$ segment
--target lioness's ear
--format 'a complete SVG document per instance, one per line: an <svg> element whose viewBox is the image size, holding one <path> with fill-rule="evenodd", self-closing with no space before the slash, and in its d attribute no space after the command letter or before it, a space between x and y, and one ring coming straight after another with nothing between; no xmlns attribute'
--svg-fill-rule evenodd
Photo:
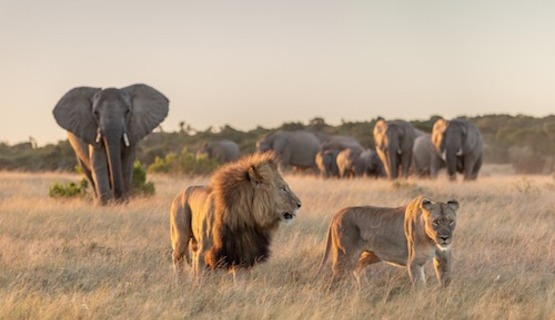
<svg viewBox="0 0 555 320"><path fill-rule="evenodd" d="M431 211L432 206L432 202L427 198L423 198L421 202L421 207L429 211L430 209Z"/></svg>
<svg viewBox="0 0 555 320"><path fill-rule="evenodd" d="M263 179L261 175L259 173L257 169L254 165L251 165L248 170L247 173L247 180L248 180L255 186L257 186L261 184Z"/></svg>
<svg viewBox="0 0 555 320"><path fill-rule="evenodd" d="M447 203L447 204L453 211L457 211L459 207L459 204L457 200L449 200Z"/></svg>

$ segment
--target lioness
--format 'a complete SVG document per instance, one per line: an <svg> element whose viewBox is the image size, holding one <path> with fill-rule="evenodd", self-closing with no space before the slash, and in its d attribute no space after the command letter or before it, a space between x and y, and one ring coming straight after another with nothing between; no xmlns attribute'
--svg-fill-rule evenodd
<svg viewBox="0 0 555 320"><path fill-rule="evenodd" d="M178 194L173 201L170 214L170 228L173 251L173 264L178 280L184 269L184 263L193 264L193 275L197 280L205 265L210 269L223 268L232 270L251 267L256 263L265 261L269 256L269 247L273 233L277 230L280 222L289 223L295 218L302 202L291 190L278 171L276 157L272 152L247 156L219 168L213 175L211 186L193 186ZM191 252L193 257L188 256Z"/></svg>
<svg viewBox="0 0 555 320"><path fill-rule="evenodd" d="M332 254L332 264L333 278L332 283L343 277L349 272L354 272L357 279L363 268L367 265L382 261L399 266L406 266L413 285L425 284L424 264L433 259L436 275L441 285L446 286L450 283L451 247L456 220L456 215L459 205L455 199L446 203L434 202L423 196L419 196L411 201L407 206L396 208L384 208L367 206L361 207L350 207L342 209L335 214L329 227L322 264L326 263L330 250Z"/></svg>

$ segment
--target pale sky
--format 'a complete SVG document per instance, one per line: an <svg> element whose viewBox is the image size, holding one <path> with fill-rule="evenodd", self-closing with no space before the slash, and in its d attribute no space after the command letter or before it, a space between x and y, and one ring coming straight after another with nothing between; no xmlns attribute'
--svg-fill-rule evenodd
<svg viewBox="0 0 555 320"><path fill-rule="evenodd" d="M362 121L381 115L387 118L426 119L434 113L448 117L500 113L542 116L555 113L555 1L490 1L406 0L370 1L283 0L275 1L100 0L92 1L68 0L0 0L0 141L14 143L26 141L32 135L41 145L65 139L65 131L57 125L52 115L53 106L70 89L77 86L122 87L135 83L146 83L161 91L170 99L169 117L161 124L166 131L176 131L181 120L202 131L210 126L218 127L228 124L240 130L249 130L258 126L275 127L286 121L307 121L317 116L323 117L329 124L339 124L341 120Z"/></svg>

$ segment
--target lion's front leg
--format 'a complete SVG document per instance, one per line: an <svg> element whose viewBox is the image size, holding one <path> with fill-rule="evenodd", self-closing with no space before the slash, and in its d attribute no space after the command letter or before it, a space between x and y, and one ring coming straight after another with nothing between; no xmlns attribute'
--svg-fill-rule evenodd
<svg viewBox="0 0 555 320"><path fill-rule="evenodd" d="M451 254L450 250L446 250L436 249L436 253L433 261L434 267L436 274L436 276L441 285L444 287L448 286L451 280L450 272L451 266Z"/></svg>

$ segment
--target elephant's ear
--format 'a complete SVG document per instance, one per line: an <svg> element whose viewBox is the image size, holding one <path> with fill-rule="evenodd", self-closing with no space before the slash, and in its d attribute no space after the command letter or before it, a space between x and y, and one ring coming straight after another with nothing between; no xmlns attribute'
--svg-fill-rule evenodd
<svg viewBox="0 0 555 320"><path fill-rule="evenodd" d="M128 128L129 138L132 144L136 143L148 134L162 122L168 114L169 104L169 100L161 93L152 87L142 84L136 84L120 89L130 96L132 107L131 123Z"/></svg>
<svg viewBox="0 0 555 320"><path fill-rule="evenodd" d="M71 132L89 144L93 144L97 131L97 125L93 116L92 109L92 99L96 92L100 92L101 88L83 87L77 87L67 92L59 101L53 109L53 114L58 124L63 128Z"/></svg>

